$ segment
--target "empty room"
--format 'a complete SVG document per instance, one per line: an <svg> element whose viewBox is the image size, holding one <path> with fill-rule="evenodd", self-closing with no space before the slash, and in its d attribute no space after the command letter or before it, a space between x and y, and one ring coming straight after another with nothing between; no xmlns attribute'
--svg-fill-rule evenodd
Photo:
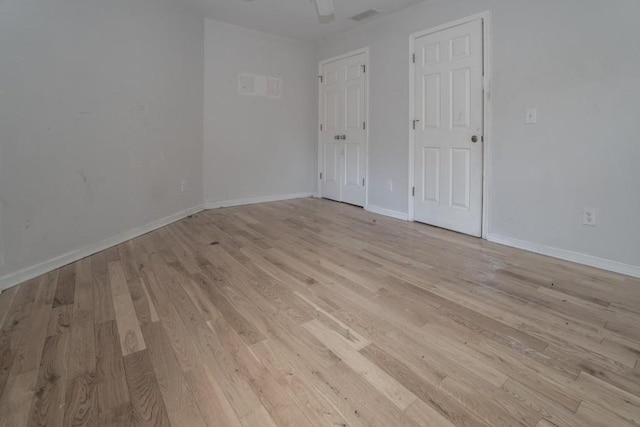
<svg viewBox="0 0 640 427"><path fill-rule="evenodd" d="M640 426L640 1L627 0L0 0L0 426L455 426Z"/></svg>

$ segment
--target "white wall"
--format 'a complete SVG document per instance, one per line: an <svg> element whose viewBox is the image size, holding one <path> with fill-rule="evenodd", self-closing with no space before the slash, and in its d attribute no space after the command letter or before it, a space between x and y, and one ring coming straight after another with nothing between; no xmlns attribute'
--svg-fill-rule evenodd
<svg viewBox="0 0 640 427"><path fill-rule="evenodd" d="M315 60L314 45L206 19L205 27L204 136L204 201L210 205L218 205L227 201L313 192L315 183L316 133L316 88L317 64ZM283 82L282 99L241 95L238 92L238 76L240 72L281 77Z"/></svg>
<svg viewBox="0 0 640 427"><path fill-rule="evenodd" d="M157 220L202 204L202 185L203 19L174 0L3 0L0 5L0 282L15 280L17 271L43 263ZM188 191L180 192L181 179L188 179Z"/></svg>
<svg viewBox="0 0 640 427"><path fill-rule="evenodd" d="M371 48L370 204L406 213L408 208L408 154L409 122L408 41L411 33L487 10L491 12L493 87L493 132L490 156L489 232L494 235L581 253L640 267L640 126L638 102L640 94L640 27L637 22L640 12L638 0L534 0L431 0L323 41L318 48L318 60L366 46ZM593 228L581 224L582 207L598 208L597 227ZM538 125L524 125L526 107L538 107ZM386 180L394 181L394 192L386 192Z"/></svg>
<svg viewBox="0 0 640 427"><path fill-rule="evenodd" d="M492 13L493 117L490 163L489 231L492 235L586 254L640 267L640 167L640 122L638 116L640 53L639 1L633 0L536 0L432 0L328 39L316 46L202 19L175 0L86 0L0 0L0 241L0 285L17 280L19 271L78 252L168 217L174 218L206 201L213 202L312 192L316 183L317 61L366 46L370 46L370 204L394 211L407 212L408 116L408 37L413 32L486 10ZM237 74L242 71L283 77L283 99L245 97L237 94ZM581 226L581 209L586 206L598 208L598 226L593 228ZM537 126L524 125L524 110L533 106L539 109ZM394 192L386 192L386 180L394 181ZM187 192L179 192L182 179L188 180Z"/></svg>

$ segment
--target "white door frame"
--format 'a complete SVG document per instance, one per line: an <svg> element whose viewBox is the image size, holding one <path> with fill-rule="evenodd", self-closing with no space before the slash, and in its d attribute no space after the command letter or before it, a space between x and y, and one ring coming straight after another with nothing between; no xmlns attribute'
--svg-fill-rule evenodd
<svg viewBox="0 0 640 427"><path fill-rule="evenodd" d="M370 124L369 121L369 76L370 72L369 61L369 46L346 53L319 61L319 75L321 77L324 65L338 60L344 59L361 54L364 54L366 72L364 73L365 85L365 111L364 113L366 126L365 133L364 149L365 153L365 201L364 210L368 209L369 182L369 152L368 148ZM322 169L322 136L320 126L322 123L323 108L322 83L318 78L319 109L318 112L318 123L317 127L318 131L317 158L317 171L316 175L317 183L317 197L322 197L322 181L320 178L320 172Z"/></svg>
<svg viewBox="0 0 640 427"><path fill-rule="evenodd" d="M412 59L416 39L426 35L481 19L483 23L483 67L484 71L483 86L483 139L483 162L482 169L483 173L482 196L482 238L486 239L488 232L488 222L489 214L488 201L490 177L490 150L492 114L491 105L491 71L490 14L489 10L481 13L476 14L411 34L410 38L409 55L410 108L409 123L415 118L414 104L415 100L415 74L414 66ZM414 221L414 203L413 189L415 185L414 178L414 154L415 147L414 132L409 131L409 157L408 220Z"/></svg>

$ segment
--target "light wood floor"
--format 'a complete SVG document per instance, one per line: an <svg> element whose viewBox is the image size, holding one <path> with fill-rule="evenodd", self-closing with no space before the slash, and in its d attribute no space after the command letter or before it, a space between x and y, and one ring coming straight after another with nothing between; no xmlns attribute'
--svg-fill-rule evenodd
<svg viewBox="0 0 640 427"><path fill-rule="evenodd" d="M445 426L458 425L481 426L620 426L640 424L640 280L560 261L419 224L398 221L325 200L299 200L206 211L3 292L0 296L0 425L55 425L294 426Z"/></svg>

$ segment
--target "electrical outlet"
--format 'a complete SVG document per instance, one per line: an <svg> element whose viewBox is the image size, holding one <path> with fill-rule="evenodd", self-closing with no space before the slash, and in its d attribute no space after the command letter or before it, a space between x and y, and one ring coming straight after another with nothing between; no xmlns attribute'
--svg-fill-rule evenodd
<svg viewBox="0 0 640 427"><path fill-rule="evenodd" d="M526 110L525 123L528 124L536 124L537 122L537 109L535 108L530 108Z"/></svg>
<svg viewBox="0 0 640 427"><path fill-rule="evenodd" d="M183 192L187 191L187 180L182 180L181 182L180 191Z"/></svg>
<svg viewBox="0 0 640 427"><path fill-rule="evenodd" d="M594 208L583 208L583 217L582 221L584 225L592 226L596 226L596 209Z"/></svg>
<svg viewBox="0 0 640 427"><path fill-rule="evenodd" d="M393 182L391 181L387 181L387 191L392 192L393 190Z"/></svg>

